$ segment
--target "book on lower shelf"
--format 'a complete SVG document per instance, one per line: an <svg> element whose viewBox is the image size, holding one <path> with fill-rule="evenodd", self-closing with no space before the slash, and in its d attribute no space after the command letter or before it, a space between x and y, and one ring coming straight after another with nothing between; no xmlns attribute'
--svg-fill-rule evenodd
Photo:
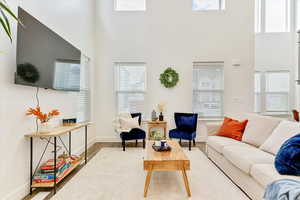
<svg viewBox="0 0 300 200"><path fill-rule="evenodd" d="M61 155L57 160L56 169L56 182L58 182L67 174L72 170L73 166L81 159L77 156L73 155L69 156L65 155ZM33 183L53 183L54 181L54 159L50 159L42 165L39 169L35 174L33 178Z"/></svg>

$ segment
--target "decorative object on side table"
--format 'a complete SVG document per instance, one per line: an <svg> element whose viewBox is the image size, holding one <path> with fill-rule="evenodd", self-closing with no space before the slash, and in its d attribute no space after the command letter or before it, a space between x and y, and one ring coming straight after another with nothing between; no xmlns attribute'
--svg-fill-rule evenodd
<svg viewBox="0 0 300 200"><path fill-rule="evenodd" d="M28 109L26 115L30 116L31 115L35 116L36 118L37 129L36 133L47 133L51 131L48 123L50 120L56 116L57 116L61 113L56 109L55 109L48 113L43 113L38 105L35 109L31 108ZM38 125L38 122L40 122L40 125Z"/></svg>
<svg viewBox="0 0 300 200"><path fill-rule="evenodd" d="M161 84L162 84L167 88L172 88L176 86L179 80L179 75L175 70L170 67L168 68L161 74L160 75L160 80Z"/></svg>
<svg viewBox="0 0 300 200"><path fill-rule="evenodd" d="M75 118L71 118L69 119L64 119L62 120L63 126L72 126L76 124L77 123L77 119Z"/></svg>
<svg viewBox="0 0 300 200"><path fill-rule="evenodd" d="M151 117L152 121L157 121L158 118L154 109L151 114Z"/></svg>
<svg viewBox="0 0 300 200"><path fill-rule="evenodd" d="M166 103L164 102L162 102L158 104L158 109L160 113L159 117L159 121L164 121L164 118L163 113L165 110Z"/></svg>

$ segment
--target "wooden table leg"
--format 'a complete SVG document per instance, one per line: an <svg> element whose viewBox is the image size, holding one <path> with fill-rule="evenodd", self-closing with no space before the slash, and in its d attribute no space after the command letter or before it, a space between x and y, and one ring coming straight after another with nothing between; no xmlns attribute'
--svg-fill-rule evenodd
<svg viewBox="0 0 300 200"><path fill-rule="evenodd" d="M147 173L145 184L144 191L144 197L148 196L147 195L148 190L151 178L152 173L152 169L150 169Z"/></svg>
<svg viewBox="0 0 300 200"><path fill-rule="evenodd" d="M188 179L186 172L187 171L183 168L185 167L183 167L182 173L185 185L188 196L191 197L191 193Z"/></svg>

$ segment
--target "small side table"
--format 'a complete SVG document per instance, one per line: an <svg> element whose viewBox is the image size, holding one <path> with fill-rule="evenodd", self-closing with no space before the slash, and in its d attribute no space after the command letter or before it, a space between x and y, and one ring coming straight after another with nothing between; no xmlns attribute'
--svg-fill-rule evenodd
<svg viewBox="0 0 300 200"><path fill-rule="evenodd" d="M167 129L167 122L165 121L148 121L148 139L151 139L151 129L154 128L160 127L164 129L164 139L166 139Z"/></svg>

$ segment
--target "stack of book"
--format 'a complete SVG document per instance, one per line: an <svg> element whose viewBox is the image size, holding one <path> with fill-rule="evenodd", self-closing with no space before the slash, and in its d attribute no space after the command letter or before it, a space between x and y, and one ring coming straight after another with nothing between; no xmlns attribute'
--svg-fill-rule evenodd
<svg viewBox="0 0 300 200"><path fill-rule="evenodd" d="M41 166L39 170L34 176L33 182L36 183L50 183L54 182L54 159L50 159ZM72 166L73 162L74 162L79 158L76 156L66 156L64 155L56 160L56 182L59 182L69 171Z"/></svg>

